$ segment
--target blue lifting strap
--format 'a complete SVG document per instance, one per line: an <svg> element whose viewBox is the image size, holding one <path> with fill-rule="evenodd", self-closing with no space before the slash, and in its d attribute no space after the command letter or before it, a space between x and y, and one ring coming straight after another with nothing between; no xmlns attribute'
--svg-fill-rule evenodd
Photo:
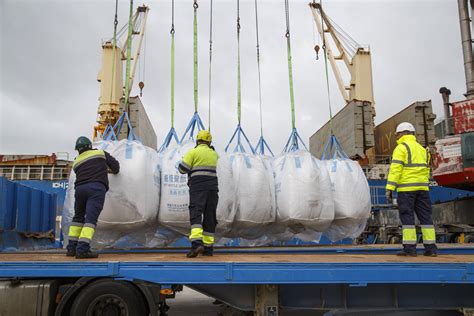
<svg viewBox="0 0 474 316"><path fill-rule="evenodd" d="M240 124L238 124L230 140L225 148L225 152L227 152L231 144L232 144L235 138L236 142L233 152L238 152L245 153L246 151L243 144L242 143L242 136L246 143L251 153L255 155L255 150L251 144L248 138L242 128Z"/></svg>
<svg viewBox="0 0 474 316"><path fill-rule="evenodd" d="M324 150L323 154L321 158L323 160L338 159L336 158L347 159L349 158L340 144L336 136L332 134L329 138Z"/></svg>
<svg viewBox="0 0 474 316"><path fill-rule="evenodd" d="M179 143L182 143L186 138L189 132L189 136L188 139L190 139L194 140L194 135L195 131L205 130L204 124L203 124L198 112L195 112L188 125Z"/></svg>
<svg viewBox="0 0 474 316"><path fill-rule="evenodd" d="M300 150L300 143L302 144L304 149L308 152L308 149L299 134L296 128L293 128L289 138L283 150L284 153Z"/></svg>
<svg viewBox="0 0 474 316"><path fill-rule="evenodd" d="M168 148L168 147L173 139L174 139L177 144L179 145L180 143L178 136L174 128L175 127L172 127L165 138L164 142L163 143L159 149L158 152L161 152Z"/></svg>
<svg viewBox="0 0 474 316"><path fill-rule="evenodd" d="M260 136L259 140L255 148L256 153L263 156L265 155L265 150L268 150L272 157L274 157L274 155L268 144L263 136Z"/></svg>

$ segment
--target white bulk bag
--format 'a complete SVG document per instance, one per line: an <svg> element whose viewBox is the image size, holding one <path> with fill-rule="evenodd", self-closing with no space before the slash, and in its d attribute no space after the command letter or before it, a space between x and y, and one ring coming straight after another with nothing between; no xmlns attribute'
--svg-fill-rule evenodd
<svg viewBox="0 0 474 316"><path fill-rule="evenodd" d="M235 202L233 205L235 216L232 228L232 233L237 237L252 239L258 238L264 234L266 226L275 221L276 213L276 204L274 190L274 180L271 165L260 156L244 153L237 152L229 155L231 160L233 180L235 188Z"/></svg>
<svg viewBox="0 0 474 316"><path fill-rule="evenodd" d="M334 159L330 160L325 160L324 163L329 172L332 184L332 188L335 207L335 218L328 230L324 233L330 240L335 241L345 238L354 238L358 237L365 227L371 211L371 206L370 191L366 176L358 163L349 159Z"/></svg>
<svg viewBox="0 0 474 316"><path fill-rule="evenodd" d="M217 168L216 168L218 180L219 199L216 212L218 223L216 229L216 234L219 236L230 236L230 232L235 216L235 210L233 206L234 204L236 192L235 191L235 186L233 181L232 168L229 157L226 153L220 153L217 163Z"/></svg>
<svg viewBox="0 0 474 316"><path fill-rule="evenodd" d="M157 152L138 141L121 140L120 142L111 143L107 146L100 146L97 148L107 150L120 164L120 172L116 175L109 175L109 190L107 193L103 211L99 217L98 223L99 227L108 227L127 230L134 229L146 224L155 224L158 212L160 196L160 166Z"/></svg>
<svg viewBox="0 0 474 316"><path fill-rule="evenodd" d="M63 243L65 247L68 242L68 236L70 224L74 215L74 205L75 201L74 194L75 194L74 185L76 178L75 174L72 169L68 180L68 187L66 191L64 203L62 212L61 221L61 229L63 236L64 241Z"/></svg>
<svg viewBox="0 0 474 316"><path fill-rule="evenodd" d="M167 227L171 228L183 234L188 234L190 229L189 208L189 188L187 183L188 179L187 175L179 173L176 167L177 162L182 160L187 151L195 147L195 143L190 140L180 145L176 144L170 145L167 149L163 151L161 161L162 168L161 179L161 195L160 210L158 218L160 223Z"/></svg>
<svg viewBox="0 0 474 316"><path fill-rule="evenodd" d="M273 168L275 175L275 181L277 208L277 222L279 227L285 227L290 229L294 233L300 233L306 230L310 230L318 232L323 232L328 228L334 218L334 204L331 189L331 184L328 172L320 160L314 158L308 151L296 151L284 154L274 160Z"/></svg>
<svg viewBox="0 0 474 316"><path fill-rule="evenodd" d="M157 217L160 195L160 166L157 152L137 141L121 140L123 141L102 141L95 143L93 147L107 151L120 162L120 172L116 175L109 175L109 189L106 195L104 207L99 217L95 236L93 240L93 246L101 248L111 246L119 239L138 232L144 232L143 226L152 231L157 227ZM67 236L70 224L74 215L74 184L76 177L75 172L71 171L62 217L62 230L66 245L67 243ZM144 243L138 245L143 247L148 245ZM139 240L145 240L141 235Z"/></svg>

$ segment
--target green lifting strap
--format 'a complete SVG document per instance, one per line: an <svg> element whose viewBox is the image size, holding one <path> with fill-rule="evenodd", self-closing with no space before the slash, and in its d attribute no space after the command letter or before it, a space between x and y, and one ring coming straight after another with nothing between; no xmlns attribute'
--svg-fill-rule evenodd
<svg viewBox="0 0 474 316"><path fill-rule="evenodd" d="M289 79L290 95L291 108L292 122L292 126L293 130L296 126L295 119L295 111L294 96L293 83L292 62L291 45L290 40L289 7L289 5L288 0L285 0L286 23L287 28L286 31L285 36L287 40L287 44L288 66Z"/></svg>
<svg viewBox="0 0 474 316"><path fill-rule="evenodd" d="M241 75L240 54L240 27L241 29L240 22L240 2L241 1L237 0L237 42L238 46L237 65L237 110L238 122L240 126L241 120Z"/></svg>
<svg viewBox="0 0 474 316"><path fill-rule="evenodd" d="M115 83L115 78L116 66L115 68L116 60L116 56L117 36L118 14L118 0L116 0L115 9L114 28L113 43L113 47L112 68L112 76L111 85L110 98L109 103L111 103L112 102L113 94Z"/></svg>
<svg viewBox="0 0 474 316"><path fill-rule="evenodd" d="M323 44L322 46L324 55L325 65L325 69L326 83L327 89L328 103L330 119L329 121L331 133L331 135L334 135L333 128L333 118L331 102L330 93L329 77L328 70L328 62L326 46L326 40L324 32L323 31L322 41L323 39ZM324 30L324 12L322 9L322 0L321 2L321 29Z"/></svg>
<svg viewBox="0 0 474 316"><path fill-rule="evenodd" d="M193 46L194 68L194 100L195 112L199 111L198 110L198 44L197 17L197 9L198 7L197 0L195 0L193 5L194 9L194 23Z"/></svg>
<svg viewBox="0 0 474 316"><path fill-rule="evenodd" d="M329 108L330 122L329 120L331 133L333 136L333 118L331 102L330 93L329 81L328 68L327 54L325 45L323 45L323 51L325 59L325 67L326 83L327 87L328 103Z"/></svg>
<svg viewBox="0 0 474 316"><path fill-rule="evenodd" d="M128 27L127 48L126 73L125 88L125 111L129 113L129 104L130 84L131 58L132 40L133 22L132 24L133 12L133 0L130 0L130 4L129 21Z"/></svg>
<svg viewBox="0 0 474 316"><path fill-rule="evenodd" d="M174 34L175 36L174 21L174 0L172 0L172 23L170 32L171 36L171 128L174 128L174 116L175 96L175 39Z"/></svg>

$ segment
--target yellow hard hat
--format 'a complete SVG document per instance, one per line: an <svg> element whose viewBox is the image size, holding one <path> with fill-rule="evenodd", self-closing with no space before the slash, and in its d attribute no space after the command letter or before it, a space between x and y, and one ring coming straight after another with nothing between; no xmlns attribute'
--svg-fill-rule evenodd
<svg viewBox="0 0 474 316"><path fill-rule="evenodd" d="M205 130L200 130L197 135L197 139L198 141L200 140L211 143L210 142L212 141L212 136L209 131Z"/></svg>

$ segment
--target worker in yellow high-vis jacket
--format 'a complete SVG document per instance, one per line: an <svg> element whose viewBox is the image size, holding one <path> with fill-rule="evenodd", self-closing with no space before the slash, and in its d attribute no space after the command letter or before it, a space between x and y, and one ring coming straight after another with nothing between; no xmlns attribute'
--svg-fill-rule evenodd
<svg viewBox="0 0 474 316"><path fill-rule="evenodd" d="M190 200L189 206L191 230L189 238L193 246L186 257L192 258L201 254L205 256L213 256L214 235L217 223L216 211L218 202L218 183L216 169L218 156L211 144L213 138L208 130L200 130L196 138L196 147L188 151L184 156L182 161L178 163L178 169L180 173L188 173L188 181Z"/></svg>
<svg viewBox="0 0 474 316"><path fill-rule="evenodd" d="M403 251L397 254L401 256L416 256L416 251L417 237L415 223L415 212L420 223L425 251L424 256L437 256L437 251L435 229L433 225L431 201L429 195L429 182L430 170L429 165L430 155L428 150L419 144L416 140L414 126L409 123L405 122L398 125L396 129L397 142L397 146L394 150L386 187L386 195L388 203L392 203L393 191L397 189L398 195L398 201L399 215L402 225Z"/></svg>

